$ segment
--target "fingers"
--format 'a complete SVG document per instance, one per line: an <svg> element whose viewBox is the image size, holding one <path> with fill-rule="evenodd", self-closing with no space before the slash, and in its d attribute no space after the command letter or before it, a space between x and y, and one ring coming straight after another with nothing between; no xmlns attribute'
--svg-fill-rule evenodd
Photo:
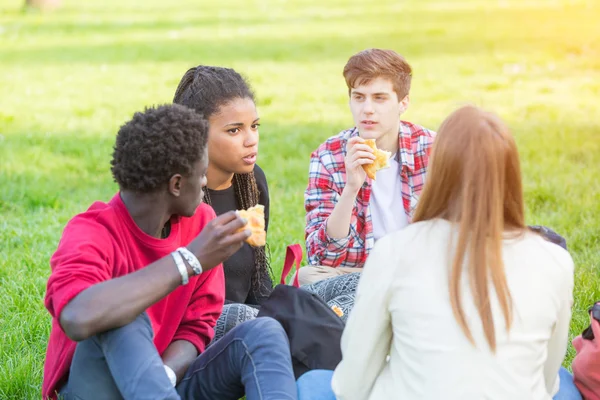
<svg viewBox="0 0 600 400"><path fill-rule="evenodd" d="M364 159L358 159L354 161L351 165L356 168L366 164L372 164L374 161L370 159L366 159L362 158Z"/></svg>
<svg viewBox="0 0 600 400"><path fill-rule="evenodd" d="M356 159L361 159L365 158L373 160L377 159L373 152L363 151L358 151L353 154L353 158Z"/></svg>
<svg viewBox="0 0 600 400"><path fill-rule="evenodd" d="M235 214L235 218L231 220L227 223L222 226L223 233L227 234L230 233L235 232L248 224L247 220L234 213Z"/></svg>
<svg viewBox="0 0 600 400"><path fill-rule="evenodd" d="M367 153L373 155L373 159L374 157L374 150L370 147L364 144L357 143L349 147L347 152L347 156L350 157L357 153Z"/></svg>
<svg viewBox="0 0 600 400"><path fill-rule="evenodd" d="M369 146L365 144L356 144L353 148L355 152L360 151L367 152L373 154L374 154L374 149Z"/></svg>
<svg viewBox="0 0 600 400"><path fill-rule="evenodd" d="M346 144L346 150L348 154L351 154L353 151L354 147L360 144L364 143L364 139L361 138L357 136L349 139Z"/></svg>
<svg viewBox="0 0 600 400"><path fill-rule="evenodd" d="M238 248L242 246L243 242L249 237L250 237L252 233L249 229L245 229L245 230L228 235L221 240L222 245L227 246L235 246L239 244Z"/></svg>
<svg viewBox="0 0 600 400"><path fill-rule="evenodd" d="M351 138L347 141L348 145L353 145L357 143L364 143L365 141L362 137L358 136L355 136Z"/></svg>
<svg viewBox="0 0 600 400"><path fill-rule="evenodd" d="M213 224L215 233L220 237L228 235L242 228L247 225L248 221L241 217L234 211L230 211L223 214L213 220Z"/></svg>
<svg viewBox="0 0 600 400"><path fill-rule="evenodd" d="M234 211L229 211L217 217L212 221L213 225L217 226L226 225L232 221L236 219L241 219L238 214Z"/></svg>
<svg viewBox="0 0 600 400"><path fill-rule="evenodd" d="M210 222L201 232L197 238L193 240L189 247L192 252L200 259L202 264L211 268L227 259L242 247L246 239L251 236L251 230L243 228L249 222L242 218L235 212L232 211L223 214Z"/></svg>
<svg viewBox="0 0 600 400"><path fill-rule="evenodd" d="M243 245L245 240L251 235L251 231L247 229L222 237L219 242L219 246L223 252L224 259L227 259L240 249Z"/></svg>
<svg viewBox="0 0 600 400"><path fill-rule="evenodd" d="M376 159L375 155L371 152L363 151L362 150L348 155L348 168L357 169L366 164L372 164Z"/></svg>

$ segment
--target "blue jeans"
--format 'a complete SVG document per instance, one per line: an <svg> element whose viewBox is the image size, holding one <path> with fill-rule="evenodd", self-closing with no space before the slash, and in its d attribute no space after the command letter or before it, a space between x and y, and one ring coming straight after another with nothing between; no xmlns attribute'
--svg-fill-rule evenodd
<svg viewBox="0 0 600 400"><path fill-rule="evenodd" d="M240 324L203 352L190 366L177 388L173 388L165 372L162 361L152 341L153 334L149 318L144 312L128 325L102 333L78 343L71 366L69 379L65 389L61 393L68 399L98 400L103 399L191 399L198 400L211 399L236 400L246 395L248 400L260 399L297 400L297 390L292 367L288 341L284 330L278 322L270 318L260 318Z"/></svg>
<svg viewBox="0 0 600 400"><path fill-rule="evenodd" d="M298 389L298 400L336 400L331 387L331 382L333 371L325 370L313 370L302 375L297 381ZM572 375L566 369L561 367L559 371L560 385L559 392L553 398L553 400L582 400L582 396L574 384Z"/></svg>
<svg viewBox="0 0 600 400"><path fill-rule="evenodd" d="M298 395L298 400L334 400L336 399L331 387L331 382L333 374L333 371L329 370L311 370L300 376L297 381Z"/></svg>
<svg viewBox="0 0 600 400"><path fill-rule="evenodd" d="M559 391L553 398L553 400L582 400L582 396L575 385L573 380L573 376L564 368L563 367L559 370L559 374L560 384Z"/></svg>

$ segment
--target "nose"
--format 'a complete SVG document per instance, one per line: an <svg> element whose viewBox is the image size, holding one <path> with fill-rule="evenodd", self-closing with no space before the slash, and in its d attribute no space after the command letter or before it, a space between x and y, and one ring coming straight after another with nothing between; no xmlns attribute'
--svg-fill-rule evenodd
<svg viewBox="0 0 600 400"><path fill-rule="evenodd" d="M363 106L363 112L368 115L373 113L373 105L372 101L368 98L364 101Z"/></svg>
<svg viewBox="0 0 600 400"><path fill-rule="evenodd" d="M247 147L252 147L257 145L258 144L259 136L258 130L248 129L246 132L246 134L244 142L244 146Z"/></svg>

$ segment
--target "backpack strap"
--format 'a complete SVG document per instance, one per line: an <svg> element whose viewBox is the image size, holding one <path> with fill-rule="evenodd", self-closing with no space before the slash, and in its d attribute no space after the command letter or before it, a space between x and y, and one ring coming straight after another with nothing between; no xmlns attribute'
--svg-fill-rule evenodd
<svg viewBox="0 0 600 400"><path fill-rule="evenodd" d="M292 244L287 247L285 260L282 272L280 284L285 284L285 279L292 269L295 263L296 268L296 272L293 283L293 287L299 287L298 275L298 271L303 257L301 245L297 244Z"/></svg>

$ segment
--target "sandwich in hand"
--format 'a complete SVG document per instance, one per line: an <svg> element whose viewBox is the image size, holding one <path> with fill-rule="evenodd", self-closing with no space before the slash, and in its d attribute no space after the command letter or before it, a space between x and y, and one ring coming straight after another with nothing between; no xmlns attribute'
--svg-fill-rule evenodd
<svg viewBox="0 0 600 400"><path fill-rule="evenodd" d="M248 221L247 225L240 229L240 230L250 229L252 233L246 240L251 246L258 247L265 246L266 240L264 206L259 204L246 210L237 210L238 215Z"/></svg>
<svg viewBox="0 0 600 400"><path fill-rule="evenodd" d="M389 159L391 155L391 152L381 150L376 147L376 143L374 139L367 139L364 143L374 150L374 154L377 158L370 164L363 164L363 168L368 176L373 180L375 180L375 176L377 171L381 169L390 167L389 163Z"/></svg>

